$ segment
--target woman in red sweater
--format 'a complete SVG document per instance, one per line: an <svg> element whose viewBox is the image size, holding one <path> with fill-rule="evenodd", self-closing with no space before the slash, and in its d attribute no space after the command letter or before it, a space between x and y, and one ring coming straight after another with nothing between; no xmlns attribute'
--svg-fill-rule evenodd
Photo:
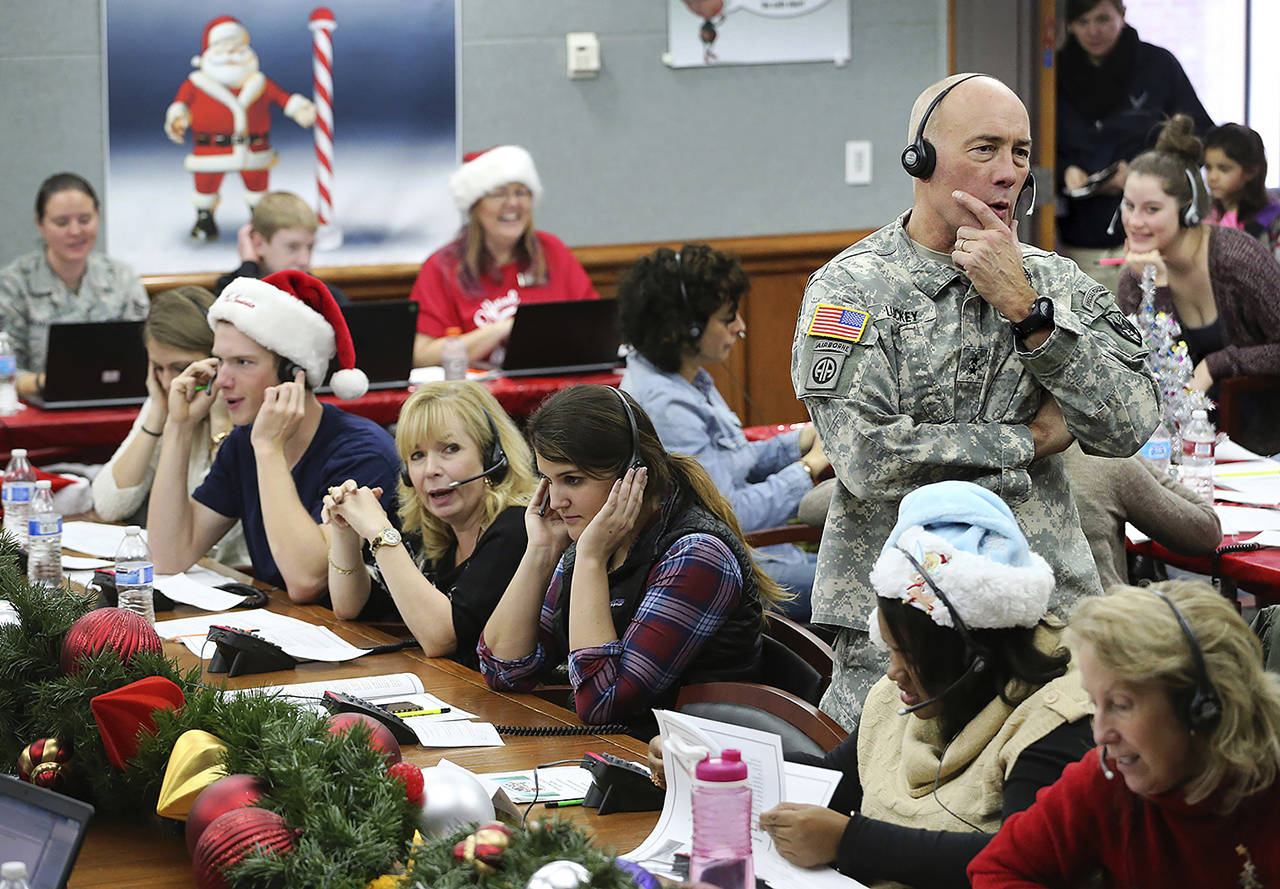
<svg viewBox="0 0 1280 889"><path fill-rule="evenodd" d="M1263 671L1260 643L1231 605L1205 583L1175 582L1144 588L1117 586L1107 596L1080 601L1066 635L1095 708L1094 739L1099 748L1064 770L1061 780L1040 792L1033 807L1012 816L967 870L974 889L997 887L1146 886L1240 887L1258 889L1280 882L1280 781L1280 679Z"/></svg>
<svg viewBox="0 0 1280 889"><path fill-rule="evenodd" d="M412 288L411 296L419 305L413 364L419 367L440 364L443 341L451 328L458 328L470 360L500 364L518 304L530 303L599 298L581 264L557 237L534 229L533 208L543 189L531 156L520 146L504 145L466 156L464 164L449 178L454 202L465 219L457 238L427 258Z"/></svg>

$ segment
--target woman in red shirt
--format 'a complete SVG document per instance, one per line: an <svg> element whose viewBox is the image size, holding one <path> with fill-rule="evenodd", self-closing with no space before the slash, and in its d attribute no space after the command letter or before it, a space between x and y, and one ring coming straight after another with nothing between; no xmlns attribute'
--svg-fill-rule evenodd
<svg viewBox="0 0 1280 889"><path fill-rule="evenodd" d="M1114 586L1107 597L1087 597L1077 605L1066 635L1094 708L1093 733L1098 749L1072 765L1023 812L1012 815L967 870L974 889L1095 885L1109 887L1150 886L1241 887L1257 889L1280 881L1280 846L1275 843L1280 811L1280 681L1263 671L1261 645L1230 603L1205 583L1181 582L1146 587Z"/></svg>
<svg viewBox="0 0 1280 889"><path fill-rule="evenodd" d="M470 361L500 364L517 306L522 302L546 302L599 298L583 267L558 237L534 229L533 206L543 189L530 154L518 145L504 145L466 156L464 164L449 178L455 205L466 217L457 238L426 259L410 295L419 304L418 325L414 349L414 366L440 365L443 340L450 328L459 329Z"/></svg>

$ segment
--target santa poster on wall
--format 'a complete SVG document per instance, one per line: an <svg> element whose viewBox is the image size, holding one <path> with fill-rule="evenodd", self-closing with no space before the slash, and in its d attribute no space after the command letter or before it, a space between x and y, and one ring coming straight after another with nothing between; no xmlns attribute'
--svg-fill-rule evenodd
<svg viewBox="0 0 1280 889"><path fill-rule="evenodd" d="M457 162L456 0L337 0L324 6L298 0L171 3L166 0L108 0L104 3L108 105L107 247L145 274L221 271L237 266L237 236L257 201L269 191L292 191L315 209L322 225L313 264L322 266L417 262L454 235L458 221L446 183Z"/></svg>
<svg viewBox="0 0 1280 889"><path fill-rule="evenodd" d="M288 94L261 72L257 54L252 50L248 30L233 17L223 15L211 20L205 27L201 54L191 61L195 68L182 83L164 116L164 133L176 144L183 144L188 130L193 132L191 152L185 157L184 168L194 174L196 221L190 236L198 240L217 240L219 232L213 217L224 175L229 172L239 173L246 189L245 200L252 207L268 190L270 169L279 158L270 145L271 105L275 105L300 126L308 129L315 123L315 104L299 93Z"/></svg>

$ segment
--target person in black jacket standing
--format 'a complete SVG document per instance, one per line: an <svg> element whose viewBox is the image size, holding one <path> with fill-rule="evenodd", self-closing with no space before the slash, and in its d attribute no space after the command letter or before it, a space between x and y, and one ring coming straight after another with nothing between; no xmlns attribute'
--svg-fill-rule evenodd
<svg viewBox="0 0 1280 889"><path fill-rule="evenodd" d="M1177 59L1166 49L1140 41L1136 30L1124 22L1125 7L1120 0L1067 0L1066 11L1068 34L1057 59L1057 177L1062 199L1058 218L1059 252L1075 260L1085 272L1115 291L1120 266L1099 267L1100 258L1123 255L1124 230L1115 219L1130 160L1153 145L1159 123L1179 111L1194 119L1197 133L1203 136L1213 124Z"/></svg>

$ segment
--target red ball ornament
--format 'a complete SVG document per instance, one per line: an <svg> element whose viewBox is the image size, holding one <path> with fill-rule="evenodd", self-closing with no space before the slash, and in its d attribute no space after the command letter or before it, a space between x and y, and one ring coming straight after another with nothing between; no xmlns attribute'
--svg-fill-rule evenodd
<svg viewBox="0 0 1280 889"><path fill-rule="evenodd" d="M421 769L414 764L402 761L391 765L387 771L388 776L398 780L403 784L408 802L420 807L423 799L424 779Z"/></svg>
<svg viewBox="0 0 1280 889"><path fill-rule="evenodd" d="M192 857L192 865L198 889L230 889L223 872L257 849L277 854L287 853L293 851L298 832L289 826L279 814L257 807L245 807L226 812L214 820L202 834Z"/></svg>
<svg viewBox="0 0 1280 889"><path fill-rule="evenodd" d="M154 627L137 613L119 608L102 608L91 611L80 618L71 626L62 642L60 663L63 676L78 673L80 660L106 650L114 651L126 664L139 652L162 652L162 642Z"/></svg>
<svg viewBox="0 0 1280 889"><path fill-rule="evenodd" d="M69 747L63 745L55 738L41 738L22 750L18 759L18 772L21 779L38 786L58 791L65 782L71 753Z"/></svg>
<svg viewBox="0 0 1280 889"><path fill-rule="evenodd" d="M265 791L265 787L254 776L246 774L233 774L218 779L205 788L195 800L187 816L186 829L186 843L189 853L193 855L201 836L212 822L224 814L239 808L253 805Z"/></svg>
<svg viewBox="0 0 1280 889"><path fill-rule="evenodd" d="M333 734L345 734L354 724L361 723L368 727L370 736L369 745L373 749L384 754L388 765L402 761L400 746L390 729L373 717L363 714L347 712L331 715L327 720L327 730Z"/></svg>

